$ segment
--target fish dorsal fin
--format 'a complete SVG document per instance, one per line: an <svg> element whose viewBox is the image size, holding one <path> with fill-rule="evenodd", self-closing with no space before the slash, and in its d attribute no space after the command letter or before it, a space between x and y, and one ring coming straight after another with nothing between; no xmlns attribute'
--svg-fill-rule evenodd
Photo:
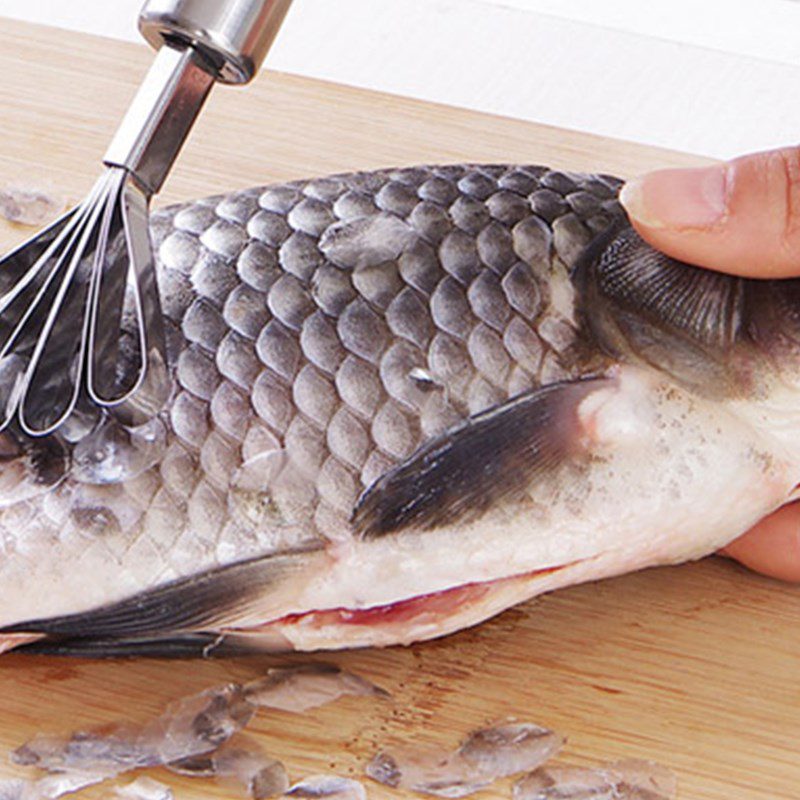
<svg viewBox="0 0 800 800"><path fill-rule="evenodd" d="M552 384L518 396L472 417L425 444L408 459L378 479L360 498L353 516L354 528L363 539L375 538L407 528L429 530L445 524L472 521L492 506L520 494L533 482L549 473L581 449L582 431L578 413L579 404L591 392L608 384L610 379L593 378L584 380Z"/></svg>

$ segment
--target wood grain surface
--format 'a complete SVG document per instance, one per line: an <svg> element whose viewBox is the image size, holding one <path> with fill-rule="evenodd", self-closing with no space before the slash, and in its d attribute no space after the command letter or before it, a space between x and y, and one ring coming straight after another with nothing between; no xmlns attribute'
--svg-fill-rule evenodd
<svg viewBox="0 0 800 800"><path fill-rule="evenodd" d="M436 642L411 647L340 654L328 659L371 678L392 691L392 702L353 697L303 716L260 713L251 729L297 779L314 771L358 775L378 747L409 739L454 743L471 728L509 714L553 727L570 737L562 758L582 764L624 757L650 758L665 763L679 774L681 800L793 800L800 795L800 589L763 579L719 558L695 564L656 570L562 591L523 605L482 626ZM273 181L345 170L425 162L482 161L544 163L569 169L606 171L625 176L652 166L701 163L695 157L278 74L262 74L251 89L217 88L158 203ZM96 176L100 158L151 57L147 48L0 20L0 186L15 182L78 200ZM63 660L10 654L0 658L0 752L16 746L38 731L66 731L108 721L148 719L170 700L227 681L253 678L275 661L264 657L206 662ZM163 773L153 775L173 786L178 798L225 797L224 788ZM4 223L0 227L0 250L24 239L31 231ZM486 797L510 797L508 781L482 794ZM372 798L403 796L370 782ZM21 773L0 757L0 778ZM86 796L105 796L99 788Z"/></svg>

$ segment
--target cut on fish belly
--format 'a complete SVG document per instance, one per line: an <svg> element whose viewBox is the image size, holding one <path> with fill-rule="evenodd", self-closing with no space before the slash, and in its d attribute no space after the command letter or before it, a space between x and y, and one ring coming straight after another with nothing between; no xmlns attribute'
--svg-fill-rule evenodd
<svg viewBox="0 0 800 800"><path fill-rule="evenodd" d="M344 174L243 191L164 209L151 219L173 382L171 398L158 417L135 429L107 410L81 408L58 433L31 439L13 424L0 433L0 652L13 648L55 653L200 655L245 649L312 650L414 642L470 626L544 591L658 564L676 563L710 554L793 497L800 473L800 283L744 280L680 264L649 248L629 226L616 199L618 179L522 165L444 165ZM18 365L0 360L0 399ZM0 278L0 294L26 265L13 263Z"/></svg>

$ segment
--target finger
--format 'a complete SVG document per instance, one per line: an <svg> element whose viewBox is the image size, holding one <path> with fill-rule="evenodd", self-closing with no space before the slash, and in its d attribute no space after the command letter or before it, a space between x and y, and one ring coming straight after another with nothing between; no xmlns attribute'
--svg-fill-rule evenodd
<svg viewBox="0 0 800 800"><path fill-rule="evenodd" d="M787 148L745 156L733 161L703 168L666 170L649 173L625 184L620 198L634 226L643 238L655 247L673 257L690 263L736 274L767 278L800 275L800 148Z"/></svg>
<svg viewBox="0 0 800 800"><path fill-rule="evenodd" d="M723 553L739 561L746 566L765 575L787 581L800 582L800 504L796 503L782 508L766 518L749 531L726 547Z"/></svg>

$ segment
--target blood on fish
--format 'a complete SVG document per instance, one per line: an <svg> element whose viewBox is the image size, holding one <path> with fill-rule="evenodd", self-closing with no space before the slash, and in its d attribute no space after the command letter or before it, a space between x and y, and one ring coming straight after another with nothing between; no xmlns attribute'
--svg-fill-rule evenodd
<svg viewBox="0 0 800 800"><path fill-rule="evenodd" d="M395 602L363 609L337 608L319 610L297 614L290 614L272 621L263 627L267 628L273 625L289 626L300 623L307 625L322 627L335 624L370 626L386 625L394 623L405 623L426 615L437 615L446 616L463 606L480 601L501 585L523 578L528 578L549 575L571 565L567 564L493 581L467 584L436 592L425 594Z"/></svg>

